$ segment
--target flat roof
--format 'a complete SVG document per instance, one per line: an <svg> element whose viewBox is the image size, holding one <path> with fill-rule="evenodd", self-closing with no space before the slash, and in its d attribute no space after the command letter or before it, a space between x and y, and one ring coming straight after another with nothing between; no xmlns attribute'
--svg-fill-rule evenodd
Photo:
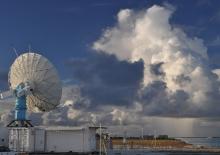
<svg viewBox="0 0 220 155"><path fill-rule="evenodd" d="M74 131L88 129L94 130L94 129L96 130L100 128L100 127L96 126L90 126L86 127L82 126L36 126L33 128L38 129L44 129L48 131L58 131L56 130L65 131L72 131L76 130ZM105 127L101 127L103 129L108 129Z"/></svg>
<svg viewBox="0 0 220 155"><path fill-rule="evenodd" d="M15 127L12 129L22 129L20 128L25 129L43 129L47 131L59 131L57 130L64 131L72 131L76 130L74 131L81 130L86 130L84 129L95 130L100 129L100 127L98 126L35 126L30 128L22 127ZM107 127L102 126L101 128L103 129L107 129Z"/></svg>

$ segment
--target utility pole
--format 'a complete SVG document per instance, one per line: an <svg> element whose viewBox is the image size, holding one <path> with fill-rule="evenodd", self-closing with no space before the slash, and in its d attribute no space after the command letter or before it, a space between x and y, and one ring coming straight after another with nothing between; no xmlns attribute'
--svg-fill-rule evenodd
<svg viewBox="0 0 220 155"><path fill-rule="evenodd" d="M143 140L144 137L144 128L142 126L142 135L141 136Z"/></svg>
<svg viewBox="0 0 220 155"><path fill-rule="evenodd" d="M154 130L154 146L156 149L156 130Z"/></svg>
<svg viewBox="0 0 220 155"><path fill-rule="evenodd" d="M101 128L101 122L100 125L100 143L99 141L100 145L99 148L100 146L99 155L101 155L102 150L101 146L102 148L101 141L101 137L102 133Z"/></svg>

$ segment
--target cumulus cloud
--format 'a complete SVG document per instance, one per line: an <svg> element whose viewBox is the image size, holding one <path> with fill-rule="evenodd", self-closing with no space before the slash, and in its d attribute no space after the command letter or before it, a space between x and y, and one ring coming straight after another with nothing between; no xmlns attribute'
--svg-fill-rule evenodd
<svg viewBox="0 0 220 155"><path fill-rule="evenodd" d="M144 64L144 69L143 86L140 90L140 102L144 107L144 112L146 115L189 116L203 116L211 114L209 111L214 109L217 100L219 100L219 83L216 76L209 67L209 62L207 54L207 49L204 45L202 40L196 37L191 38L179 28L171 25L170 20L174 11L173 7L165 7L154 5L146 10L136 11L129 9L122 10L118 13L117 20L117 24L111 28L107 28L99 39L93 45L93 49L101 53L113 54L121 61L127 61L134 64L136 61L143 60ZM215 115L219 112L215 110ZM210 94L215 94L214 97Z"/></svg>

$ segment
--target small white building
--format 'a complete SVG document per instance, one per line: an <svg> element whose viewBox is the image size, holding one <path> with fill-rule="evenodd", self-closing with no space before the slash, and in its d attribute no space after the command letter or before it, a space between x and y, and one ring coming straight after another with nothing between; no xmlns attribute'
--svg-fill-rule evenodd
<svg viewBox="0 0 220 155"><path fill-rule="evenodd" d="M9 149L16 152L95 152L96 150L96 127L33 127L29 128L19 127L11 127L13 128L9 128Z"/></svg>

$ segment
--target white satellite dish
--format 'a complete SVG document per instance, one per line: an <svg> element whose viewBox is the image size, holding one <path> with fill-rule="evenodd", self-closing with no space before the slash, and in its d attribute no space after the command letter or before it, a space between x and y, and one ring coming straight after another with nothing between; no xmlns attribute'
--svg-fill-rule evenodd
<svg viewBox="0 0 220 155"><path fill-rule="evenodd" d="M28 109L29 110L34 112L45 111L49 111L55 108L59 105L61 97L62 91L61 82L59 77L57 71L50 61L41 55L40 54L28 52L21 55L16 59L10 68L9 75L8 74L9 79L9 83L10 89L14 91L22 82L28 90L26 90L26 101Z"/></svg>

